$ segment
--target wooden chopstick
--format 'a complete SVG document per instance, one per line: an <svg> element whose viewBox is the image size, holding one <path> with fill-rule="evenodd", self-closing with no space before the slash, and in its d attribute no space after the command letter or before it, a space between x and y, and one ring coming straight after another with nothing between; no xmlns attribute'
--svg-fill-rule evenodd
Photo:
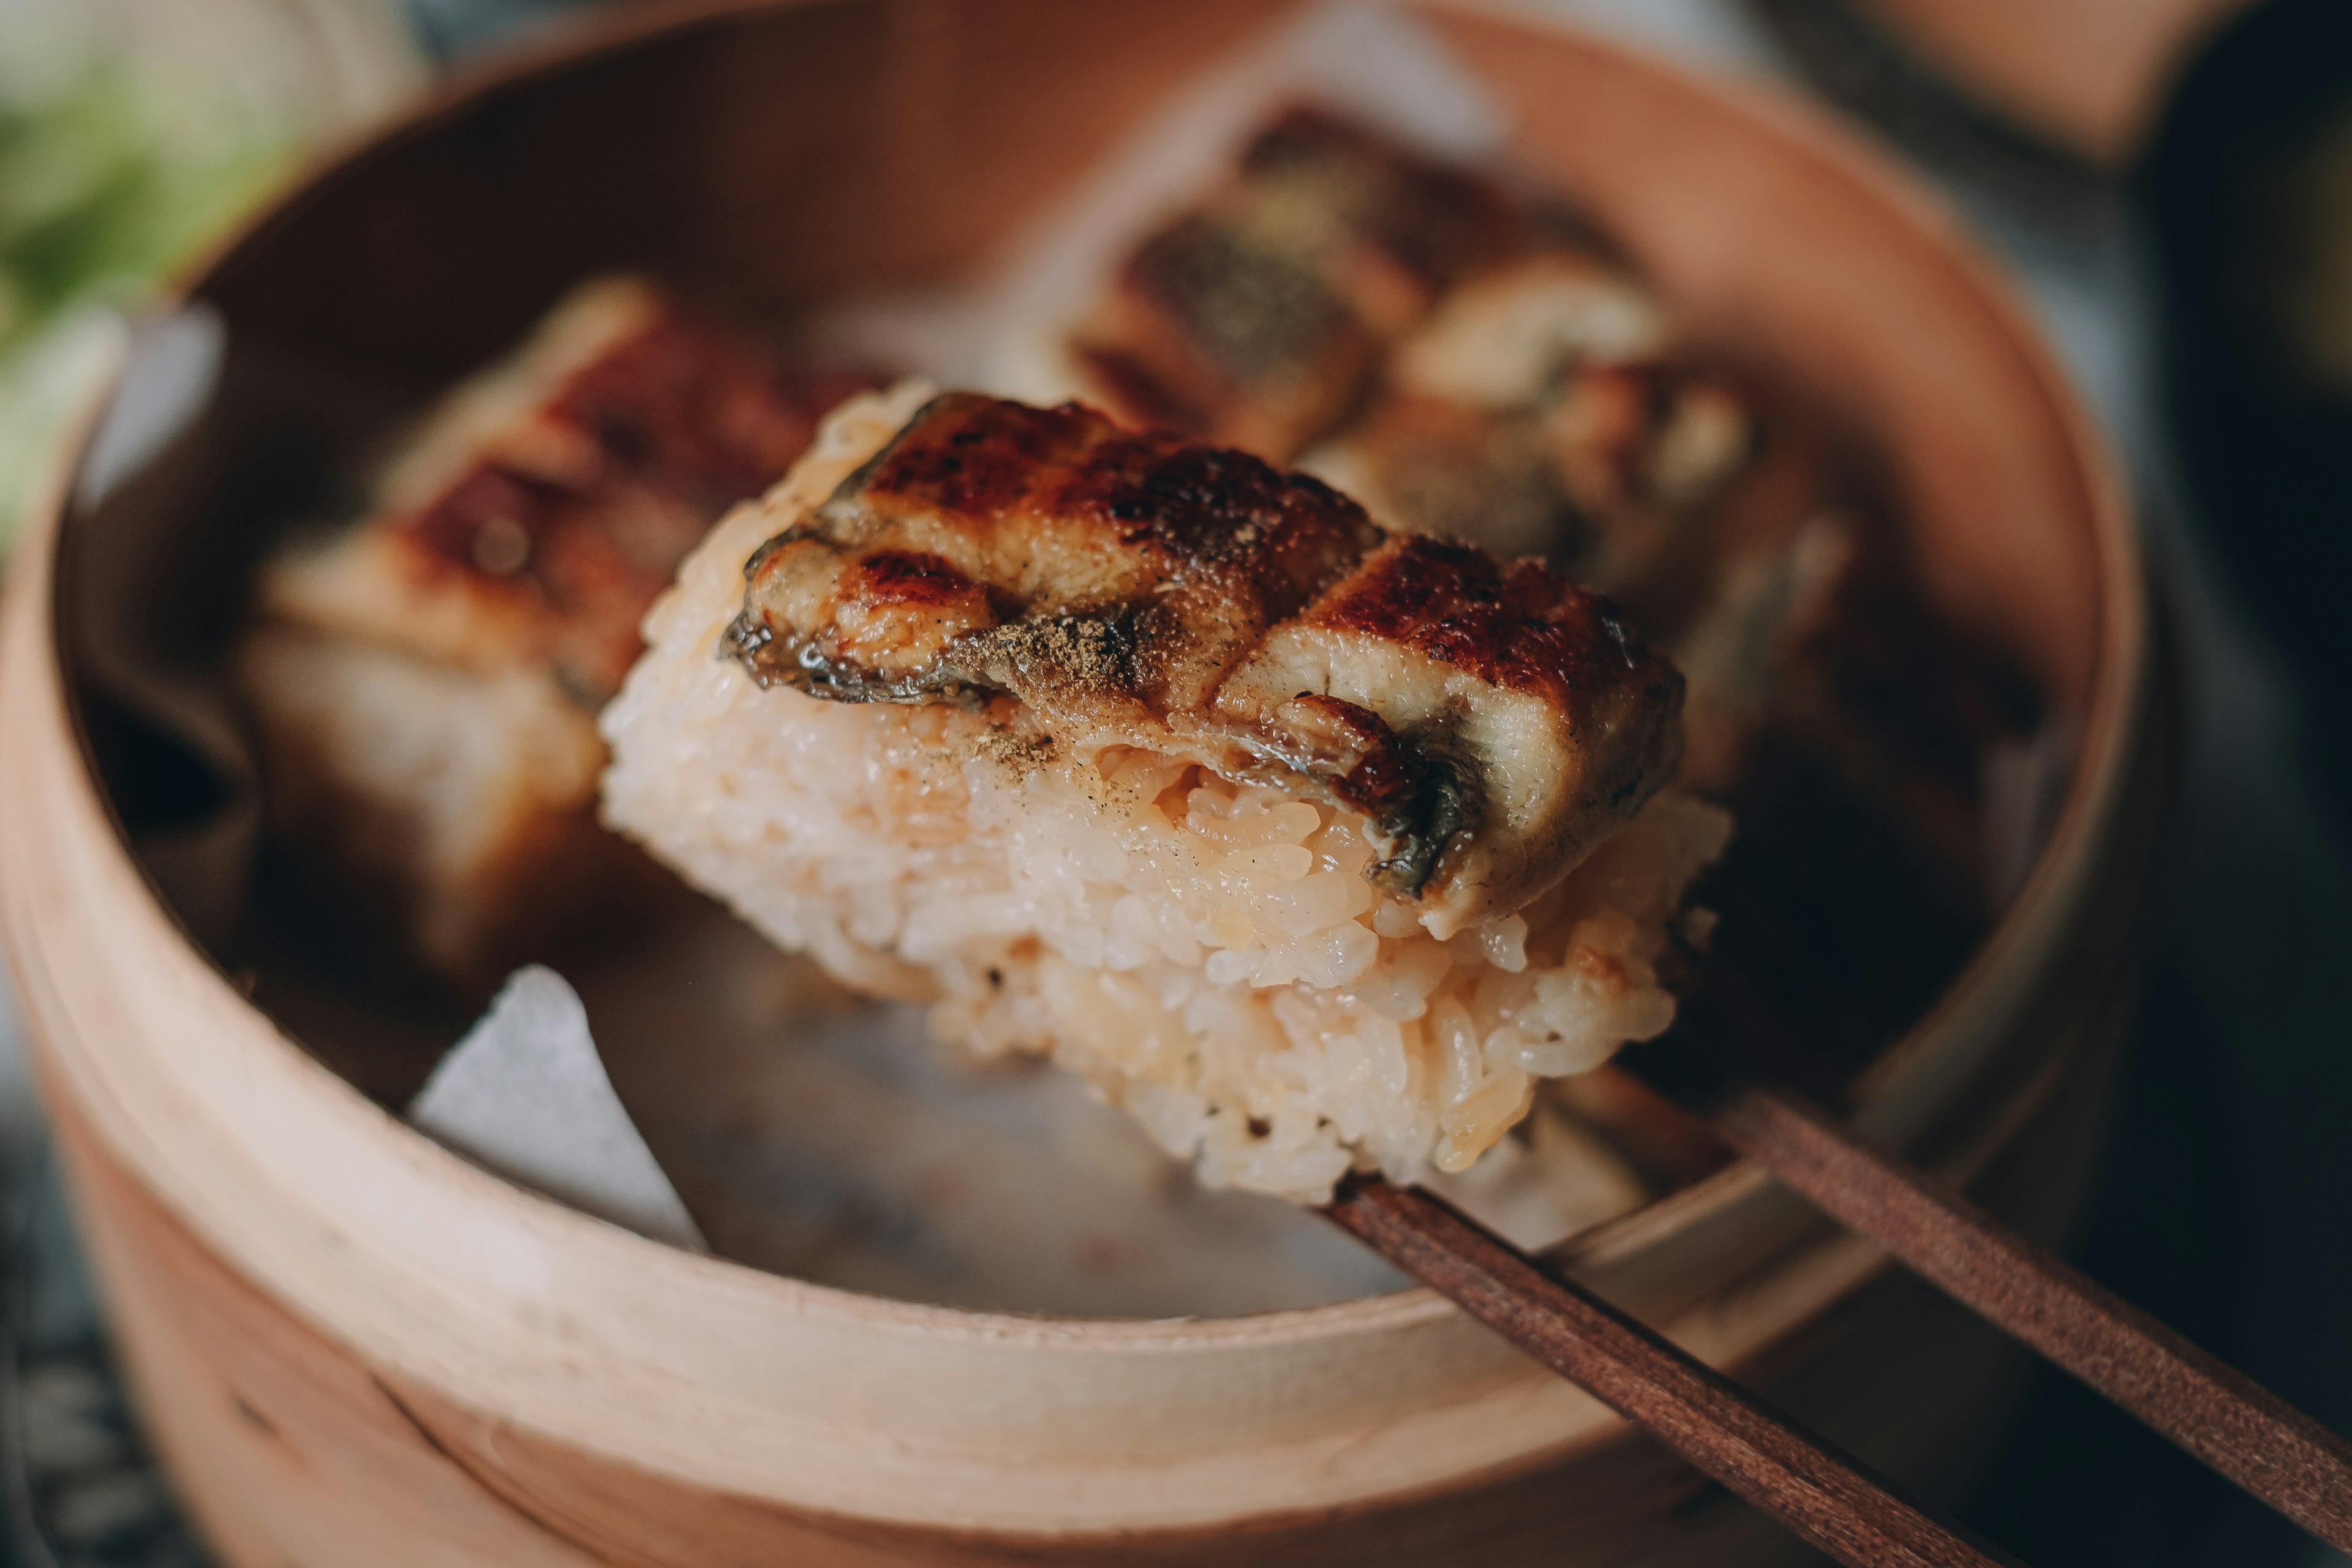
<svg viewBox="0 0 2352 1568"><path fill-rule="evenodd" d="M1629 1419L1647 1428L1687 1460L1850 1568L2017 1568L2014 1560L1933 1518L1883 1479L1568 1279L1551 1273L1443 1201L1421 1190L1398 1187L1375 1177L1349 1177L1324 1211L1340 1227Z"/></svg>
<svg viewBox="0 0 2352 1568"><path fill-rule="evenodd" d="M1728 1143L1839 1222L1879 1245L1910 1269L2099 1392L2219 1473L2338 1550L2352 1551L2352 1444L1908 1165L1870 1146L1821 1109L1785 1091L1732 1082L1704 1112Z"/></svg>

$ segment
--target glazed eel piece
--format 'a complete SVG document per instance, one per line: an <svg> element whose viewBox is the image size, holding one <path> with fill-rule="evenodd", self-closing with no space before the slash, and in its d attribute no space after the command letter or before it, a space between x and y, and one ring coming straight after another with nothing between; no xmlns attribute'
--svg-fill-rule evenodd
<svg viewBox="0 0 2352 1568"><path fill-rule="evenodd" d="M1243 453L1126 429L1078 404L1046 409L958 392L938 396L800 524L768 542L746 563L747 599L725 642L755 678L835 700L991 704L1009 696L1006 721L1055 743L1137 746L1186 758L1223 777L1286 787L1365 816L1383 847L1372 879L1419 902L1423 924L1437 936L1513 911L1556 883L1672 776L1680 752L1681 675L1624 627L1609 603L1529 560L1506 563L1464 545L1385 532L1337 490Z"/></svg>
<svg viewBox="0 0 2352 1568"><path fill-rule="evenodd" d="M520 350L469 379L439 405L379 480L373 512L328 544L299 543L264 566L257 591L264 617L472 671L546 670L581 707L592 710L610 697L642 648L637 625L688 552L729 507L775 482L803 453L827 408L877 381L873 374L814 369L774 358L757 342L700 320L650 282L614 276L580 286L551 312Z"/></svg>
<svg viewBox="0 0 2352 1568"><path fill-rule="evenodd" d="M1390 343L1417 323L1449 287L1531 242L1531 215L1496 182L1424 156L1370 126L1307 103L1290 106L1252 137L1223 180L1140 240L1067 345L1085 385L1128 424L1172 427L1286 462L1342 419Z"/></svg>

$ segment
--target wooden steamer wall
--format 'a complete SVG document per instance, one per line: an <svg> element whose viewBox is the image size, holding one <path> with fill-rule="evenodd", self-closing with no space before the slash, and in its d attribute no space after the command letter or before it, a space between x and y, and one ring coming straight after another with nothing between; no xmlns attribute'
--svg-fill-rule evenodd
<svg viewBox="0 0 2352 1568"><path fill-rule="evenodd" d="M62 500L15 563L0 677L0 912L76 1195L146 1418L220 1555L236 1567L928 1563L1759 1563L1788 1552L1778 1533L1424 1292L1222 1322L1086 1322L987 1317L861 1298L668 1250L511 1188L413 1134L276 1030L160 905L93 784L61 660L59 563L80 520ZM1831 388L1884 443L1938 598L2036 674L2079 742L2070 797L2026 890L1943 1002L1869 1074L1864 1116L2032 1230L2053 1230L2078 1190L2161 782L2140 717L2146 663L2140 563L2108 463L2020 310L1939 209L1811 114L1758 94L1704 83L1587 38L1436 5L1417 13L1520 121L1517 154L1586 196L1675 295ZM464 89L317 173L191 285L230 325L231 356L292 356L426 386L484 359L570 279L611 264L645 265L751 307L969 268L1115 136L1285 7L1243 0L1193 5L882 3L724 6L629 27ZM1998 1416L2008 1363L1985 1332L1738 1166L1580 1239L1574 1266L1608 1293L1931 1492ZM222 416L204 438L234 447L267 421ZM176 518L166 484L121 500Z"/></svg>

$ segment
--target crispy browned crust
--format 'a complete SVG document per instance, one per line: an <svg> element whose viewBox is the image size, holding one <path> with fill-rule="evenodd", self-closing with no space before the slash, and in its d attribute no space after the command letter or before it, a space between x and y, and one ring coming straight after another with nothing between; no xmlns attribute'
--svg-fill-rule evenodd
<svg viewBox="0 0 2352 1568"><path fill-rule="evenodd" d="M1047 734L1082 744L1130 743L1189 756L1229 777L1279 783L1364 812L1391 843L1376 878L1395 891L1457 903L1462 916L1503 912L1557 879L1671 773L1679 748L1680 675L1626 631L1606 602L1529 560L1506 564L1465 545L1385 533L1338 491L1244 454L1127 430L1076 404L1046 411L965 393L936 397L877 455L747 563L747 598L726 645L756 678L835 700L981 703L1009 694Z"/></svg>
<svg viewBox="0 0 2352 1568"><path fill-rule="evenodd" d="M869 374L782 370L744 342L667 308L572 374L535 413L531 451L561 456L548 462L495 448L462 470L426 504L381 521L415 591L467 595L587 701L610 695L641 648L636 625L682 559L726 508L775 482L806 447L820 417L839 400L876 384Z"/></svg>
<svg viewBox="0 0 2352 1568"><path fill-rule="evenodd" d="M1505 564L1473 546L1419 536L1397 538L1307 616L1307 624L1391 641L1496 686L1528 690L1564 703L1587 686L1617 679L1631 664L1624 632L1591 595L1562 595L1561 579L1530 558Z"/></svg>
<svg viewBox="0 0 2352 1568"><path fill-rule="evenodd" d="M777 619L746 612L737 639L756 671L845 699L917 700L1016 689L1041 705L1129 705L1141 717L1199 709L1233 662L1353 564L1380 535L1358 506L1313 479L1282 473L1244 453L1192 446L1168 433L1131 433L1076 404L1045 410L968 394L940 396L798 529L771 542L751 563L752 604L766 604L794 629L768 641ZM826 601L814 617L790 600L813 574Z"/></svg>

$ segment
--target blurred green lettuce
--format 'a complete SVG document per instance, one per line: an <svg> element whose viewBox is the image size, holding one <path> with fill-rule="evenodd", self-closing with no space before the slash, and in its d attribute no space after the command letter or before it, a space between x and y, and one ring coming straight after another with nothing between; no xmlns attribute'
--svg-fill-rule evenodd
<svg viewBox="0 0 2352 1568"><path fill-rule="evenodd" d="M118 68L102 61L83 67L72 82L29 103L0 100L0 547L12 538L26 493L62 428L107 370L121 333L114 310L135 300L271 190L299 155L300 138L292 127L228 125L226 135L189 137L184 113L168 116Z"/></svg>
<svg viewBox="0 0 2352 1568"><path fill-rule="evenodd" d="M215 240L284 179L319 133L363 122L406 97L423 79L423 60L394 0L0 0L0 549L13 537L27 493L68 422L100 384L125 333L121 313Z"/></svg>

